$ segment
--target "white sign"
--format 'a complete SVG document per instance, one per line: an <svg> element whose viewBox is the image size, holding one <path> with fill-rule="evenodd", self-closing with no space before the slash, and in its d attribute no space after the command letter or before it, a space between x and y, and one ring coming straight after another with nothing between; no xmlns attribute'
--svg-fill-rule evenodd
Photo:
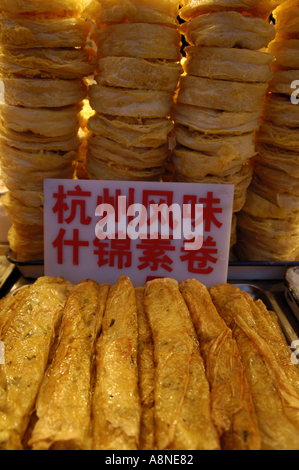
<svg viewBox="0 0 299 470"><path fill-rule="evenodd" d="M44 180L45 246L45 276L62 276L74 283L87 279L93 279L100 283L106 282L115 283L121 274L125 273L131 280L135 286L143 285L149 280L162 277L171 277L180 282L194 277L208 286L227 282L233 205L234 185L209 185L177 183L129 182L70 180L50 180Z"/></svg>

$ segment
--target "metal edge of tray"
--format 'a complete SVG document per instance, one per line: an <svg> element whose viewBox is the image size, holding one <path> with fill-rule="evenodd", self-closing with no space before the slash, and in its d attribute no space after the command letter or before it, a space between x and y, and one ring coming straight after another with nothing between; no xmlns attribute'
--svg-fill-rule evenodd
<svg viewBox="0 0 299 470"><path fill-rule="evenodd" d="M233 283L232 285L238 287L243 291L248 293L255 300L261 299L269 311L273 311L277 316L279 320L282 329L290 346L294 341L298 341L299 338L286 316L282 309L278 304L273 294L265 290L253 283Z"/></svg>

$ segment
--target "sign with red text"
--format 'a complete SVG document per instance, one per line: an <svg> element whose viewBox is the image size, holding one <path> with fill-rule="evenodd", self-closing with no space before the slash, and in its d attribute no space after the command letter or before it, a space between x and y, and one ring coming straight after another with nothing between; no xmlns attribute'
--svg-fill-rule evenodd
<svg viewBox="0 0 299 470"><path fill-rule="evenodd" d="M115 283L121 274L126 274L135 286L142 286L148 281L156 278L171 277L180 282L193 277L208 286L227 282L233 207L234 185L211 185L187 183L123 182L111 181L63 180L48 179L44 181L45 245L45 276L62 276L74 283L87 279L93 279L99 283Z"/></svg>

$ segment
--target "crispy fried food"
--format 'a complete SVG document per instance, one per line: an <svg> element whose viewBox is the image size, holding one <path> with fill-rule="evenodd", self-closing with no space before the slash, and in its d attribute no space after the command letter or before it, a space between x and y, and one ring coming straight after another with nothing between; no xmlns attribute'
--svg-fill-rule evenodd
<svg viewBox="0 0 299 470"><path fill-rule="evenodd" d="M273 65L274 71L274 75L272 79L269 84L269 92L280 94L291 95L294 91L291 85L294 81L298 79L298 70L280 70L275 68L275 65Z"/></svg>
<svg viewBox="0 0 299 470"><path fill-rule="evenodd" d="M276 34L274 26L267 23L264 20L250 16L245 16L235 11L230 11L226 12L220 12L204 14L200 15L192 20L181 25L179 31L184 34L188 43L194 46L202 46L228 48L238 46L242 48L253 50L258 50L268 46L269 43L274 40Z"/></svg>
<svg viewBox="0 0 299 470"><path fill-rule="evenodd" d="M283 3L276 8L273 15L276 21L275 27L278 38L290 39L294 39L299 38L299 4L298 0L290 0Z"/></svg>
<svg viewBox="0 0 299 470"><path fill-rule="evenodd" d="M225 153L221 154L209 155L205 153L193 150L177 145L172 154L172 163L176 171L190 178L198 179L206 177L208 175L216 175L227 174L237 168L241 171L242 165L248 161L250 157L256 153L254 151L250 156L246 151L244 154L240 154L238 158L233 158L236 156L230 153L230 146L227 147Z"/></svg>
<svg viewBox="0 0 299 470"><path fill-rule="evenodd" d="M78 155L76 151L64 152L53 152L41 150L36 152L32 151L23 151L0 143L0 147L1 155L0 159L3 165L8 164L11 170L24 174L32 174L32 173L56 171L65 167L78 159Z"/></svg>
<svg viewBox="0 0 299 470"><path fill-rule="evenodd" d="M182 19L186 20L186 21L198 16L200 14L208 12L224 11L229 10L234 10L247 11L259 4L262 0L182 0L182 4L183 6L179 13Z"/></svg>
<svg viewBox="0 0 299 470"><path fill-rule="evenodd" d="M228 112L219 110L211 109L180 103L176 103L173 108L171 115L174 121L192 129L204 133L222 135L238 135L255 131L259 128L259 122L260 110L253 112L248 112L244 111L238 112Z"/></svg>
<svg viewBox="0 0 299 470"><path fill-rule="evenodd" d="M142 287L135 288L135 293L137 305L138 327L138 363L139 387L141 402L141 415L140 438L139 450L155 450L155 410L154 406L155 402L155 393L154 395L155 382L154 345L153 347L152 333L145 312L143 303L144 295L144 288Z"/></svg>
<svg viewBox="0 0 299 470"><path fill-rule="evenodd" d="M104 114L97 113L89 119L88 128L94 135L106 137L127 148L131 146L141 148L149 147L156 148L168 143L168 136L173 128L173 123L170 119L160 118L153 119L115 116Z"/></svg>
<svg viewBox="0 0 299 470"><path fill-rule="evenodd" d="M242 161L246 161L254 155L256 154L254 146L253 133L247 133L239 135L225 136L214 134L211 135L202 133L198 131L193 131L186 127L179 124L175 126L174 134L177 142L183 146L213 156L218 156L222 158L226 157L229 161L235 159Z"/></svg>
<svg viewBox="0 0 299 470"><path fill-rule="evenodd" d="M274 60L274 56L266 52L256 51L252 51L245 49L209 47L208 48L202 47L189 46L185 48L186 60L183 65L186 74L213 79L234 81L239 82L255 82L264 83L270 81L273 75L270 65Z"/></svg>
<svg viewBox="0 0 299 470"><path fill-rule="evenodd" d="M81 18L46 18L17 16L8 14L2 12L0 19L0 39L1 45L5 47L30 48L62 48L85 47L87 38L91 30L91 23Z"/></svg>
<svg viewBox="0 0 299 470"><path fill-rule="evenodd" d="M42 107L53 108L73 105L84 100L87 96L88 88L84 81L79 79L77 80L44 79L24 78L2 75L0 78L4 84L5 90L5 101L8 105L32 108L44 108Z"/></svg>
<svg viewBox="0 0 299 470"><path fill-rule="evenodd" d="M97 159L95 160L90 153L88 153L86 165L85 169L90 179L99 180L133 181L160 181L161 176L164 172L167 166L150 168L143 170L133 169L127 166L121 166L117 164L113 164L107 165L108 164Z"/></svg>
<svg viewBox="0 0 299 470"><path fill-rule="evenodd" d="M34 134L30 132L18 132L13 130L6 126L5 122L0 119L0 139L1 145L6 145L23 151L34 152L40 152L41 147L45 152L50 151L56 151L67 152L78 149L82 142L82 138L78 134L78 129L76 128L72 133L65 135L54 137L48 136L48 137L37 134Z"/></svg>
<svg viewBox="0 0 299 470"><path fill-rule="evenodd" d="M210 410L210 392L203 360L201 356L197 336L188 309L180 292L178 283L170 279L160 279L147 283L145 292L144 305L153 335L156 372L155 381L155 404L156 438L158 450L219 450L220 446L216 429L212 421Z"/></svg>
<svg viewBox="0 0 299 470"><path fill-rule="evenodd" d="M254 406L249 386L245 375L236 341L232 336L232 332L221 318L212 302L208 289L203 285L194 279L180 284L180 289L189 309L198 336L202 356L205 362L206 372L211 390L211 400L212 418L216 426L223 450L260 450L261 443Z"/></svg>
<svg viewBox="0 0 299 470"><path fill-rule="evenodd" d="M6 364L0 366L2 372L6 379L5 389L1 393L5 398L5 407L0 409L0 449L5 450L22 450L22 440L34 409L36 398L43 379L53 341L55 337L56 330L59 325L66 297L72 286L62 278L40 278L30 289L26 290L2 338L5 345Z"/></svg>
<svg viewBox="0 0 299 470"><path fill-rule="evenodd" d="M79 16L83 9L85 4L85 0L14 0L12 3L11 0L0 0L0 9L14 14L27 13L33 13L35 14L48 12L52 15L65 16Z"/></svg>
<svg viewBox="0 0 299 470"><path fill-rule="evenodd" d="M258 153L258 161L263 165L268 166L275 169L281 170L287 173L295 178L299 178L299 152L294 152L290 150L279 148L272 145L256 142L256 149Z"/></svg>
<svg viewBox="0 0 299 470"><path fill-rule="evenodd" d="M74 287L69 296L64 309L58 344L53 361L46 373L37 399L36 410L38 420L33 430L32 436L28 444L35 450L72 450L79 450L90 449L90 418L92 375L96 341L100 332L110 285L99 285L91 279L80 283Z"/></svg>
<svg viewBox="0 0 299 470"><path fill-rule="evenodd" d="M247 112L254 112L259 111L263 102L263 98L268 88L268 83L242 83L225 80L218 80L187 75L183 75L180 80L177 101L184 104L191 105L195 104L199 107L221 110L231 112L242 112L244 109Z"/></svg>
<svg viewBox="0 0 299 470"><path fill-rule="evenodd" d="M8 233L8 240L10 248L12 252L12 256L19 261L44 261L44 234L43 227L34 225L28 225L24 226L24 224L21 225L14 223L10 229Z"/></svg>
<svg viewBox="0 0 299 470"><path fill-rule="evenodd" d="M285 349L275 348L275 344L278 340L276 334L274 338L271 330L262 319L260 311L257 316L253 311L257 306L253 304L253 300L243 293L237 287L228 284L213 287L209 290L214 303L220 315L231 329L238 345L246 375L252 394L257 416L262 443L262 450L293 450L298 449L299 425L299 397L297 393L297 386L294 387L294 376L297 372L290 359L286 371L282 365L283 358L281 354L285 355ZM293 367L293 374L288 370Z"/></svg>
<svg viewBox="0 0 299 470"><path fill-rule="evenodd" d="M168 145L166 144L158 148L150 148L152 147L144 148L132 147L126 148L104 137L89 137L88 142L89 150L92 157L108 164L116 164L122 166L126 166L136 170L143 170L149 168L167 165L169 153Z"/></svg>
<svg viewBox="0 0 299 470"><path fill-rule="evenodd" d="M253 169L250 165L246 164L241 167L241 169L237 166L234 171L232 170L219 175L206 175L205 177L196 179L193 177L188 177L182 174L177 171L174 178L176 182L186 182L206 184L228 184L235 185L234 197L233 212L239 212L243 207L245 203L246 199L247 189L250 184L252 179Z"/></svg>
<svg viewBox="0 0 299 470"><path fill-rule="evenodd" d="M174 61L181 61L181 56L180 52L181 44L181 36L177 29L161 25L141 23L135 24L116 24L107 26L101 29L95 29L92 36L99 48L98 52L99 58L108 57L134 57L146 59L164 59Z"/></svg>
<svg viewBox="0 0 299 470"><path fill-rule="evenodd" d="M294 128L299 127L299 108L291 102L289 96L278 95L271 93L266 94L264 99L263 104L261 111L261 117L264 121L268 122L272 122L275 126L280 127L286 126L287 127Z"/></svg>
<svg viewBox="0 0 299 470"><path fill-rule="evenodd" d="M108 114L116 116L120 116L148 118L162 118L170 115L173 102L173 93L171 92L148 90L140 90L106 87L99 85L94 85L90 87L89 95L92 108L96 111L103 114Z"/></svg>
<svg viewBox="0 0 299 470"><path fill-rule="evenodd" d="M25 108L4 104L0 104L0 115L6 126L16 132L30 132L48 137L58 137L73 133L74 131L78 130L80 123L79 114L82 108L82 103L71 105L71 106L60 108Z"/></svg>
<svg viewBox="0 0 299 470"><path fill-rule="evenodd" d="M60 48L53 49L49 48L35 48L25 49L19 48L9 49L0 47L0 73L13 74L30 78L38 77L56 79L78 79L90 75L95 71L97 58L96 53L91 47L71 48L66 49Z"/></svg>
<svg viewBox="0 0 299 470"><path fill-rule="evenodd" d="M137 308L134 288L129 278L123 275L114 286L110 288L103 321L102 333L97 344L96 369L96 380L92 405L93 423L93 438L92 449L97 450L138 450L139 440L141 413L141 408L138 384L138 371L137 367L138 347L138 331Z"/></svg>
<svg viewBox="0 0 299 470"><path fill-rule="evenodd" d="M94 20L98 24L123 23L121 22L127 21L131 23L149 23L166 24L170 26L176 26L179 6L179 0L126 0L125 2L118 0L106 0L103 2L100 0L92 0L83 12L83 16Z"/></svg>
<svg viewBox="0 0 299 470"><path fill-rule="evenodd" d="M6 212L14 223L21 225L31 225L43 227L44 217L43 206L34 207L30 207L22 203L17 199L13 196L11 192L9 192L2 198L2 202Z"/></svg>
<svg viewBox="0 0 299 470"><path fill-rule="evenodd" d="M148 60L139 58L123 57L107 57L99 59L98 66L100 74L96 76L96 80L99 85L137 89L164 91L173 92L176 90L179 79L183 71L181 64L159 60Z"/></svg>
<svg viewBox="0 0 299 470"><path fill-rule="evenodd" d="M256 140L261 143L277 146L278 148L290 150L294 152L299 152L299 139L298 126L291 128L284 126L277 126L271 122L261 121L260 127L256 135Z"/></svg>
<svg viewBox="0 0 299 470"><path fill-rule="evenodd" d="M299 39L293 39L287 40L281 39L281 40L277 39L270 43L267 51L275 56L275 60L273 64L274 67L283 67L299 70Z"/></svg>

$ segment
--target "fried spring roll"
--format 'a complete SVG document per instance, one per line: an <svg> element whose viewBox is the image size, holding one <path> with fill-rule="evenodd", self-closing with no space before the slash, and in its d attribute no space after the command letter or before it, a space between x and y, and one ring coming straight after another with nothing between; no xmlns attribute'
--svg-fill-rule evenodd
<svg viewBox="0 0 299 470"><path fill-rule="evenodd" d="M31 287L27 286L22 289L14 296L6 297L0 300L0 341L5 332L5 330L8 326L16 311L17 306L25 294L25 291Z"/></svg>
<svg viewBox="0 0 299 470"><path fill-rule="evenodd" d="M205 363L207 377L210 385L212 418L216 426L223 450L259 450L262 446L253 402L249 386L245 375L236 341L232 338L232 333L218 314L207 288L196 280L189 280L180 284L180 289L189 309L199 340L201 353Z"/></svg>
<svg viewBox="0 0 299 470"><path fill-rule="evenodd" d="M93 436L92 450L137 450L139 445L141 410L138 382L137 358L138 344L137 306L134 288L129 278L123 275L114 286L110 289L103 321L102 333L97 344L96 369L96 379L92 404Z"/></svg>
<svg viewBox="0 0 299 470"><path fill-rule="evenodd" d="M154 406L155 400L154 395L155 379L154 350L151 330L145 313L143 304L144 292L144 288L138 286L135 290L137 304L138 326L138 364L139 386L142 413L141 415L140 438L139 450L155 450L155 421Z"/></svg>
<svg viewBox="0 0 299 470"><path fill-rule="evenodd" d="M52 344L55 338L56 330L60 324L62 312L68 293L72 286L62 278L46 278L41 278L29 289L25 292L2 336L5 347L5 358L6 364L1 366L2 380L5 375L5 385L1 385L2 406L0 410L0 450L22 450L22 439L26 431L46 369Z"/></svg>
<svg viewBox="0 0 299 470"><path fill-rule="evenodd" d="M63 315L58 346L52 363L45 375L36 404L36 412L38 419L28 444L35 450L87 450L90 446L90 418L92 375L96 341L102 324L102 320L110 285L100 285L90 279L80 283L74 287L67 300Z"/></svg>
<svg viewBox="0 0 299 470"><path fill-rule="evenodd" d="M257 416L263 450L299 450L299 397L276 354L271 348L263 336L265 332L259 332L258 324L253 317L251 309L251 304L238 287L227 284L211 287L210 292L213 302L221 316L232 331L240 352L243 365L252 394Z"/></svg>
<svg viewBox="0 0 299 470"><path fill-rule="evenodd" d="M145 310L153 333L155 365L156 369L155 380L155 416L157 449L162 450L220 450L220 444L217 432L211 417L210 406L210 394L209 385L205 373L204 363L200 353L199 345L195 330L188 309L180 292L178 283L171 279L159 279L147 283L144 301Z"/></svg>

